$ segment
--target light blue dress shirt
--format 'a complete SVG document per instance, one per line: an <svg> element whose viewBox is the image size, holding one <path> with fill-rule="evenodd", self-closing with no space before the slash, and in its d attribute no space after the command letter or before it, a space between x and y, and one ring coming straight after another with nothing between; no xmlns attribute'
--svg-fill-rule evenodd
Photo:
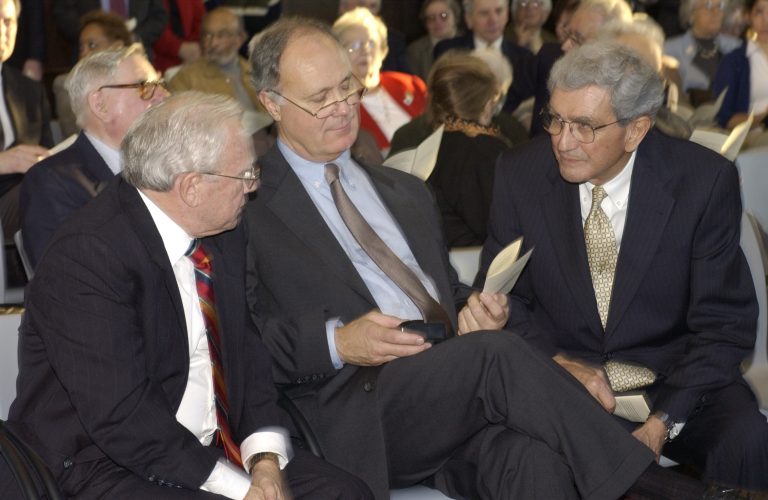
<svg viewBox="0 0 768 500"><path fill-rule="evenodd" d="M422 319L421 312L413 302L371 259L355 239L343 221L333 200L330 188L325 179L325 163L311 162L299 156L284 143L278 140L278 147L292 169L296 174L331 231L363 280L381 312L407 320ZM432 297L439 301L436 287L432 279L423 272L415 258L399 226L383 203L365 171L356 164L347 150L332 162L340 168L340 181L346 193L377 234L402 261L415 273ZM329 348L334 366L338 369L343 366L335 347L335 328L340 325L338 318L330 318L326 324Z"/></svg>

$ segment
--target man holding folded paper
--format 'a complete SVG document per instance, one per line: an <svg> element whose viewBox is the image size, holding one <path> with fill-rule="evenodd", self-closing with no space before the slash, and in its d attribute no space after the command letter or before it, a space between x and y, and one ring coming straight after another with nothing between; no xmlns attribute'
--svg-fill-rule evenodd
<svg viewBox="0 0 768 500"><path fill-rule="evenodd" d="M698 145L665 136L651 129L662 100L662 82L653 70L627 49L610 42L593 42L570 52L554 66L549 83L551 99L541 118L551 140L540 138L499 158L488 237L483 253L483 270L500 250L520 236L524 236L524 249L536 247L512 294L509 327L520 331L580 381L608 412L636 420L617 419L658 456L662 453L679 462L694 465L708 481L728 486L768 491L768 426L738 368L749 353L755 342L757 307L751 275L739 245L741 207L737 171L730 161ZM628 391L643 391L649 406L642 415L644 396L626 397Z"/></svg>

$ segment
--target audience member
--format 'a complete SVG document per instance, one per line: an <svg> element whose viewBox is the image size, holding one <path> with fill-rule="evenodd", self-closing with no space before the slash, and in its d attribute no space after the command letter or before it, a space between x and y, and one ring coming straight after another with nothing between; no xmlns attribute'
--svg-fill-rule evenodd
<svg viewBox="0 0 768 500"><path fill-rule="evenodd" d="M618 21L628 23L632 21L632 13L628 3L624 0L581 0L566 26L565 39L560 47L547 44L542 49L537 56L536 69L536 88L530 133L532 137L544 133L540 116L550 98L547 82L552 67L562 54L595 38L600 28L609 22Z"/></svg>
<svg viewBox="0 0 768 500"><path fill-rule="evenodd" d="M389 150L390 142L395 130L423 112L426 104L426 84L418 76L397 72L381 72L382 62L387 53L387 29L383 22L366 8L357 8L341 15L333 25L333 31L347 51L355 78L363 84L366 90L360 108L360 127L373 136L380 151L385 155Z"/></svg>
<svg viewBox="0 0 768 500"><path fill-rule="evenodd" d="M513 334L502 332L470 333L505 323L508 304L502 294L472 294L457 318L456 305L465 301L471 290L459 284L450 266L436 211L424 182L395 169L362 167L348 155L358 129L357 107L364 89L356 82L344 50L322 24L300 19L282 19L260 34L251 44L254 84L266 109L278 123L278 145L263 158L261 190L246 209L249 267L247 283L249 306L267 347L277 359L274 374L314 429L329 461L361 476L381 499L388 498L388 489L428 480L453 497L494 499L519 498L617 498L638 478L655 488L655 474L671 474L653 464L653 454L612 420L565 372ZM436 329L464 334L433 346L400 322L424 318Z"/></svg>
<svg viewBox="0 0 768 500"><path fill-rule="evenodd" d="M168 94L155 70L146 58L141 44L134 44L125 48L100 51L84 58L74 67L67 81L68 92L78 125L83 130L71 146L37 164L26 174L21 187L20 204L22 236L25 250L33 267L37 265L53 235L65 220L99 193L111 178L122 170L120 144L129 128L149 107L162 101Z"/></svg>
<svg viewBox="0 0 768 500"><path fill-rule="evenodd" d="M126 19L128 28L134 35L137 40L143 44L148 54L156 40L160 37L168 21L168 13L164 6L163 0L119 0L106 2L102 0L56 0L53 5L53 12L58 32L65 40L73 44L77 44L81 17L89 11L100 9L108 10Z"/></svg>
<svg viewBox="0 0 768 500"><path fill-rule="evenodd" d="M162 73L172 67L192 63L201 57L200 34L202 19L205 13L204 0L164 0L165 7L168 12L168 21L161 35L153 45L154 55L154 66Z"/></svg>
<svg viewBox="0 0 768 500"><path fill-rule="evenodd" d="M495 109L502 96L499 83L487 64L479 58L466 53L446 53L435 65L429 77L429 94L427 114L434 129L443 124L444 129L435 167L427 181L432 188L439 211L446 243L450 247L482 245L485 240L495 164L499 154L508 148L508 143L491 121Z"/></svg>
<svg viewBox="0 0 768 500"><path fill-rule="evenodd" d="M768 0L748 0L747 6L749 13L749 37L741 46L725 56L720 64L712 84L713 94L718 95L727 89L725 97L717 116L718 124L729 129L747 120L750 113L754 114L753 126L768 126Z"/></svg>
<svg viewBox="0 0 768 500"><path fill-rule="evenodd" d="M246 32L251 35L258 33L281 16L283 12L283 5L281 0L206 0L206 7L209 11L219 7L228 7L233 13L241 18Z"/></svg>
<svg viewBox="0 0 768 500"><path fill-rule="evenodd" d="M665 54L675 57L680 62L679 69L683 85L682 90L689 95L690 101L694 107L716 97L711 92L711 82L714 77L722 57L742 44L739 39L720 33L723 21L726 0L681 0L680 17L682 22L689 27L685 33L667 40L664 49Z"/></svg>
<svg viewBox="0 0 768 500"><path fill-rule="evenodd" d="M406 39L404 34L399 31L387 28L387 42L388 52L383 61L382 66L382 71L395 71L405 73L413 73L406 54ZM376 16L380 15L382 0L339 0L339 14L340 16L347 12L360 7L366 8Z"/></svg>
<svg viewBox="0 0 768 500"><path fill-rule="evenodd" d="M460 18L460 8L457 0L425 0L421 8L420 17L428 33L410 44L407 49L407 56L412 73L423 79L427 78L433 62L434 45L443 40L455 37L457 33L457 25Z"/></svg>
<svg viewBox="0 0 768 500"><path fill-rule="evenodd" d="M500 52L509 60L514 72L514 82L508 94L504 109L509 112L514 111L522 101L533 95L534 91L533 79L534 63L534 56L529 50L518 46L503 37L504 30L509 18L508 0L463 0L464 14L464 20L469 30L466 34L440 42L435 46L434 55L436 59L446 51L452 49L464 49L469 50L488 47Z"/></svg>
<svg viewBox="0 0 768 500"><path fill-rule="evenodd" d="M512 115L502 111L502 106L509 88L513 80L512 69L507 59L500 52L487 49L476 49L468 53L484 62L490 69L496 78L498 85L499 98L490 121L493 127L497 127L504 141L512 145L519 144L528 140L528 133L522 124ZM395 133L391 143L390 156L402 150L416 147L433 132L434 128L428 116L424 113L398 129ZM457 50L448 52L447 54L467 52Z"/></svg>
<svg viewBox="0 0 768 500"><path fill-rule="evenodd" d="M18 208L19 186L24 174L35 163L48 155L47 148L53 146L49 120L49 108L44 89L40 83L23 76L19 70L5 64L14 51L20 0L0 0L0 24L3 30L0 39L0 77L3 91L0 100L0 215L4 238L10 238L19 228L19 214Z"/></svg>
<svg viewBox="0 0 768 500"><path fill-rule="evenodd" d="M567 26L573 14L580 4L579 0L556 0L556 1L551 14L550 19L554 19L554 31L559 45L562 45L568 37Z"/></svg>
<svg viewBox="0 0 768 500"><path fill-rule="evenodd" d="M126 47L132 43L131 34L125 26L124 20L119 16L113 13L100 10L87 12L82 18L79 39L79 59L82 59L93 53L105 50ZM71 106L66 82L70 73L63 73L54 79L52 86L59 125L63 136L68 137L76 133L80 130Z"/></svg>
<svg viewBox="0 0 768 500"><path fill-rule="evenodd" d="M745 0L730 0L726 5L723 24L720 32L738 39L743 38L749 25L749 17L750 13Z"/></svg>
<svg viewBox="0 0 768 500"><path fill-rule="evenodd" d="M40 263L28 291L20 337L19 391L6 426L32 446L52 472L64 496L81 498L182 499L247 498L372 499L364 484L297 447L292 452L270 372L270 358L247 315L244 293L245 240L239 220L248 194L259 182L249 135L242 126L242 109L228 97L191 92L176 95L148 111L130 130L121 146L126 169L91 203L63 226Z"/></svg>
<svg viewBox="0 0 768 500"><path fill-rule="evenodd" d="M268 133L267 127L272 123L271 118L265 113L249 80L251 68L247 60L238 54L239 48L244 43L246 35L241 17L227 7L218 7L207 13L203 18L202 31L203 58L181 68L169 82L169 88L174 92L186 90L195 90L226 95L236 99L258 126L253 127L257 157L263 155L272 144L273 139Z"/></svg>
<svg viewBox="0 0 768 500"><path fill-rule="evenodd" d="M512 0L512 20L506 28L505 35L516 44L529 50L534 54L538 53L544 42L556 42L556 37L542 28L548 18L552 9L551 0Z"/></svg>
<svg viewBox="0 0 768 500"><path fill-rule="evenodd" d="M656 111L661 107L663 83L659 75L629 49L610 42L593 42L570 52L554 66L550 79L551 100L542 121L551 138L540 138L501 156L496 173L488 236L482 256L482 270L500 250L520 236L524 236L524 248L536 248L512 294L509 325L571 372L610 414L616 409L615 393L645 389L653 412L646 422L638 424L614 417L659 457L660 453L682 464L693 464L708 480L728 486L768 489L768 425L738 368L754 346L757 306L750 272L739 246L741 207L737 170L731 162L700 145L668 137L651 129Z"/></svg>
<svg viewBox="0 0 768 500"><path fill-rule="evenodd" d="M24 0L23 9L20 9L18 21L18 31L15 51L7 63L21 70L23 75L36 81L42 81L43 77L47 35L44 20L44 9L43 0Z"/></svg>

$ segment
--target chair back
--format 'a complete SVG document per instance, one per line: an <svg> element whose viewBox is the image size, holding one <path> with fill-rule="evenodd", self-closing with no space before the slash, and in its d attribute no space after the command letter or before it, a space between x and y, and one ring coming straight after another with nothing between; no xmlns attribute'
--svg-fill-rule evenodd
<svg viewBox="0 0 768 500"><path fill-rule="evenodd" d="M765 232L768 228L768 200L765 195L768 191L768 146L749 149L739 154L735 162L739 171L741 182L742 203L744 210L752 215L759 224L761 238L767 242ZM768 256L763 255L763 265L768 271Z"/></svg>
<svg viewBox="0 0 768 500"><path fill-rule="evenodd" d="M757 397L760 408L768 408L768 294L766 287L765 269L763 265L764 251L759 225L753 216L745 211L742 216L741 227L741 247L749 266L755 288L759 311L757 326L755 349L750 357L746 359L743 366L745 379L750 383Z"/></svg>
<svg viewBox="0 0 768 500"><path fill-rule="evenodd" d="M23 243L23 239L21 230L18 230L14 235L14 242L22 262L26 276L28 281L32 279L34 275L34 271L33 267L25 250Z"/></svg>
<svg viewBox="0 0 768 500"><path fill-rule="evenodd" d="M16 391L16 380L18 372L18 330L21 319L21 312L16 312L9 314L0 314L0 419L6 420L11 402L15 399Z"/></svg>

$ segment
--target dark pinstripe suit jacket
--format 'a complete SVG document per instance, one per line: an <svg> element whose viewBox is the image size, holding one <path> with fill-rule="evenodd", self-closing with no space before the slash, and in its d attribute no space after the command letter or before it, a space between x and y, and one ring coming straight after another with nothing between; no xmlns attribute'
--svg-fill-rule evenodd
<svg viewBox="0 0 768 500"><path fill-rule="evenodd" d="M76 214L57 233L36 269L36 275L27 290L26 312L20 329L18 395L10 410L9 425L32 445L51 469L67 496L75 496L93 480L105 481L104 471L120 467L157 484L195 489L207 479L219 454L214 449L205 447L174 418L187 384L189 350L184 313L175 277L160 235L137 191L118 177L91 203ZM236 443L262 427L285 424L276 404L269 357L246 313L244 289L245 242L241 226L234 230L203 240L207 250L213 255L214 283L223 341L222 359L230 404L229 420Z"/></svg>
<svg viewBox="0 0 768 500"><path fill-rule="evenodd" d="M753 284L739 242L741 207L737 170L731 162L697 144L670 138L652 129L639 147L632 177L628 210L618 261L608 321L603 333L597 309L586 254L577 185L563 181L548 138L538 138L501 156L497 165L488 239L483 252L484 269L494 254L521 234L526 248L536 248L512 295L511 325L519 325L531 340L552 354L557 350L597 363L610 359L633 361L649 366L662 376L659 384L651 392L657 407L680 421L686 418L702 394L733 382L740 377L739 364L754 346L757 308Z"/></svg>

